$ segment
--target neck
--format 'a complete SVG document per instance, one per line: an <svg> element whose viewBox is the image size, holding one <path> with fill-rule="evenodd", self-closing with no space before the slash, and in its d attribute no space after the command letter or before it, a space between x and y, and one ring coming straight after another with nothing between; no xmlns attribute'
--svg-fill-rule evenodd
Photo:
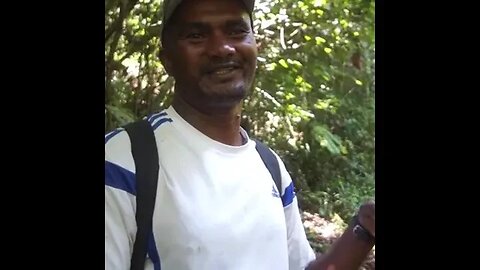
<svg viewBox="0 0 480 270"><path fill-rule="evenodd" d="M242 104L240 103L227 110L222 109L221 111L209 110L200 110L187 103L180 95L174 95L172 106L179 115L190 124L204 134L212 139L225 144L234 146L238 146L242 145L242 138L240 134L241 112Z"/></svg>

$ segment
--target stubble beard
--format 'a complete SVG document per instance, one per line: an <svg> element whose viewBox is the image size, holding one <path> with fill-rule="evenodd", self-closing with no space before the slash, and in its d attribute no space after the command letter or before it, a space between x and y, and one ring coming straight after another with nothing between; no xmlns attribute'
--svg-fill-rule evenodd
<svg viewBox="0 0 480 270"><path fill-rule="evenodd" d="M206 80L200 80L198 87L200 96L198 101L202 102L204 107L213 112L226 112L240 105L241 103L246 97L250 91L251 85L252 83L245 79L241 80L223 83L219 84L211 84Z"/></svg>

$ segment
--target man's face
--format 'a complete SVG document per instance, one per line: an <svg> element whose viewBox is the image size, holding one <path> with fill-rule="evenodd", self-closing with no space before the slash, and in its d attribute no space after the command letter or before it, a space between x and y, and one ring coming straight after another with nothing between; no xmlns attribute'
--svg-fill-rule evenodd
<svg viewBox="0 0 480 270"><path fill-rule="evenodd" d="M197 109L228 109L238 104L245 97L253 82L256 65L257 50L249 15L240 0L185 0L177 9L169 24L169 29L165 37L166 47L163 59L168 71L176 79L176 89L185 101Z"/></svg>

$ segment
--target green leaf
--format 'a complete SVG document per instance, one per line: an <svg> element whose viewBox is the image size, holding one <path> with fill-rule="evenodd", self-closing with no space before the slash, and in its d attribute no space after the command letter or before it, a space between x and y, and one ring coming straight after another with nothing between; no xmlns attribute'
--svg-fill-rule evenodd
<svg viewBox="0 0 480 270"><path fill-rule="evenodd" d="M279 62L279 64L285 68L288 68L288 64L287 63L284 59L280 59Z"/></svg>
<svg viewBox="0 0 480 270"><path fill-rule="evenodd" d="M333 135L333 134L322 125L319 124L314 126L313 131L314 136L316 140L321 146L326 148L331 154L335 155L339 155L341 152L341 142L338 136Z"/></svg>
<svg viewBox="0 0 480 270"><path fill-rule="evenodd" d="M303 83L304 81L304 79L299 75L298 75L295 80L295 83L299 85Z"/></svg>
<svg viewBox="0 0 480 270"><path fill-rule="evenodd" d="M106 108L108 112L110 112L113 116L120 124L120 125L124 125L131 122L135 121L135 118L133 114L128 110L124 108L114 106L110 105L105 105Z"/></svg>
<svg viewBox="0 0 480 270"><path fill-rule="evenodd" d="M314 0L313 3L315 7L320 7L326 4L327 1L325 0Z"/></svg>
<svg viewBox="0 0 480 270"><path fill-rule="evenodd" d="M271 71L275 70L275 69L277 65L276 63L270 63L265 65L266 69L266 70Z"/></svg>
<svg viewBox="0 0 480 270"><path fill-rule="evenodd" d="M320 37L317 36L316 38L315 36L316 44L319 45L326 42L326 40L324 38Z"/></svg>
<svg viewBox="0 0 480 270"><path fill-rule="evenodd" d="M287 63L293 65L300 67L301 67L303 66L301 62L297 61L298 60L287 59Z"/></svg>

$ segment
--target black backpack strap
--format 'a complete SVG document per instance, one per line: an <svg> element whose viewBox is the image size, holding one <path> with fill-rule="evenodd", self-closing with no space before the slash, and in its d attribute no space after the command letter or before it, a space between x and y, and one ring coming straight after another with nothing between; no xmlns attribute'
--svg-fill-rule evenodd
<svg viewBox="0 0 480 270"><path fill-rule="evenodd" d="M283 190L282 189L282 181L281 174L278 161L276 157L270 149L266 145L259 141L255 139L254 140L256 143L256 149L259 154L265 165L269 171L274 181L280 196L281 196Z"/></svg>
<svg viewBox="0 0 480 270"><path fill-rule="evenodd" d="M136 213L137 231L131 261L131 270L143 270L147 252L148 238L152 230L152 222L158 178L159 164L158 152L153 130L149 122L145 120L141 120L126 125L125 128L130 138L133 158L135 163L136 179Z"/></svg>

